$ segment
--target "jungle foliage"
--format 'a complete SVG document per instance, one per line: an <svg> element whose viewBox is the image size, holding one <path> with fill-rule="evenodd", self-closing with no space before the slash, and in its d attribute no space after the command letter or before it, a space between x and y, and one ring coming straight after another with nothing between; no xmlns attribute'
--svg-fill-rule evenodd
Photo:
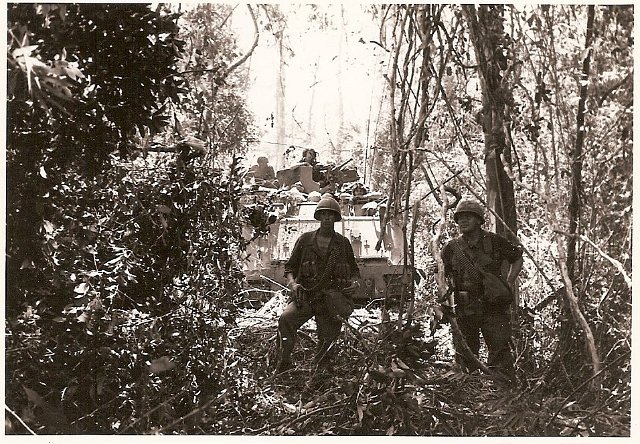
<svg viewBox="0 0 640 444"><path fill-rule="evenodd" d="M21 417L39 424L43 433L109 433L123 428L170 392L178 412L236 383L235 373L215 371L225 366L226 326L235 320L235 304L242 276L238 258L244 246L240 231L242 215L234 199L242 180L233 138L246 138L250 124L238 110L244 107L231 86L221 88L222 104L205 122L236 121L232 138L215 134L216 154L228 164L217 168L207 148L192 157L179 142L185 136L195 137L206 147L215 143L206 132L189 132L183 129L199 125L193 115L169 113L187 97L210 95L182 73L194 67L185 54L187 46L178 23L180 15L161 6L154 10L143 4L44 5L18 4L9 6L10 25L7 168L7 280L6 285L7 405L22 405ZM185 374L167 386L148 373L151 364L152 373L159 373L178 364ZM233 41L225 40L228 56L219 63L231 63ZM172 116L186 123L168 126ZM169 364L161 357L172 356Z"/></svg>
<svg viewBox="0 0 640 444"><path fill-rule="evenodd" d="M291 32L278 8L248 8L254 23L254 45L239 51L228 25L233 6L208 4L182 12L165 5L123 4L15 4L7 6L7 79L5 348L7 433L312 434L495 436L624 436L630 433L630 399L633 58L633 6L535 6L521 11L509 6L371 5L369 12L380 25L380 40L372 43L388 52L387 99L370 164L372 181L389 194L389 213L402 213L408 262L433 263L444 240L454 232L446 214L451 198L444 185L486 201L494 228L516 229L527 254L513 326L519 386L498 387L485 375L462 375L451 368L438 300L444 290L442 274L429 275L376 323L355 318L345 330L334 372L328 379L304 364L284 380L272 377L276 320L240 326L246 297L242 274L244 210L238 204L243 173L242 157L255 131L244 97L244 66L262 31ZM303 330L297 358L305 362L314 342ZM313 7L323 26L333 26L326 9Z"/></svg>

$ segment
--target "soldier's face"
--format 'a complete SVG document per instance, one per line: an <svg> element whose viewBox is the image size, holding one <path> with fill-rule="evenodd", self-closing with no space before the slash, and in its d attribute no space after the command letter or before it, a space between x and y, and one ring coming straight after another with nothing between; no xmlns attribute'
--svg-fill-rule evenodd
<svg viewBox="0 0 640 444"><path fill-rule="evenodd" d="M321 222L321 227L325 229L334 229L334 224L337 218L336 214L330 210L322 210L317 213L318 220Z"/></svg>
<svg viewBox="0 0 640 444"><path fill-rule="evenodd" d="M470 233L481 228L482 222L480 218L476 215L472 213L460 213L457 218L457 222L459 229L461 233Z"/></svg>

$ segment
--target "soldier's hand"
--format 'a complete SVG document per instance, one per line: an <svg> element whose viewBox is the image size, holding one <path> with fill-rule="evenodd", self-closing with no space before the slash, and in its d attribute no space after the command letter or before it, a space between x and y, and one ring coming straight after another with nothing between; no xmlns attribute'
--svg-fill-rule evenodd
<svg viewBox="0 0 640 444"><path fill-rule="evenodd" d="M344 293L350 296L352 296L355 292L360 286L360 284L358 280L355 279L351 281L349 286L345 287L343 290Z"/></svg>
<svg viewBox="0 0 640 444"><path fill-rule="evenodd" d="M298 283L294 282L293 282L289 284L289 288L291 292L291 296L294 302L299 305L303 303L304 301L304 289L302 285Z"/></svg>

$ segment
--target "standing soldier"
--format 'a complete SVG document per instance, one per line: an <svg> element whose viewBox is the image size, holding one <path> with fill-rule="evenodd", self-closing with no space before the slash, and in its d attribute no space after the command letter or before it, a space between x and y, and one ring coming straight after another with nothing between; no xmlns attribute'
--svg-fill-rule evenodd
<svg viewBox="0 0 640 444"><path fill-rule="evenodd" d="M320 228L314 231L303 233L296 242L291 257L285 265L285 273L292 298L279 318L279 358L277 374L290 369L292 365L291 357L298 328L314 315L317 324L318 344L314 361L318 366L327 366L329 359L328 352L341 330L341 319L347 319L353 309L352 294L359 286L360 275L351 244L347 238L334 231L334 223L341 220L340 204L329 194L325 194L318 203L314 213L314 218L320 221Z"/></svg>
<svg viewBox="0 0 640 444"><path fill-rule="evenodd" d="M510 380L515 379L514 361L511 349L510 305L512 301L515 282L523 263L521 247L514 245L504 238L481 228L485 220L483 207L476 200L462 199L454 211L454 219L461 234L447 243L443 248L441 254L446 277L454 293L457 321L464 338L474 354L478 357L481 332L488 350L488 367ZM478 368L466 359L460 350L456 350L456 359L464 369L470 372ZM502 269L508 265L509 269L506 278L507 287L501 289L499 280L497 288L488 286L498 278L503 282Z"/></svg>

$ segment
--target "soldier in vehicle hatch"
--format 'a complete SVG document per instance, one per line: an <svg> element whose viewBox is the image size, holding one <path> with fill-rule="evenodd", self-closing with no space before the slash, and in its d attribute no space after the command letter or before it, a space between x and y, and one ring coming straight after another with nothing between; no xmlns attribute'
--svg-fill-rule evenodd
<svg viewBox="0 0 640 444"><path fill-rule="evenodd" d="M248 171L248 175L253 177L257 184L272 187L276 186L276 176L273 167L269 165L268 158L264 156L257 157L257 164L252 166Z"/></svg>
<svg viewBox="0 0 640 444"><path fill-rule="evenodd" d="M447 280L454 293L455 301L456 318L461 331L472 352L477 356L480 348L480 334L481 332L488 350L488 359L487 366L509 380L515 379L514 360L511 349L510 307L513 297L512 289L523 264L521 248L498 235L484 230L481 227L485 220L484 211L481 205L473 200L463 199L458 203L453 216L461 235L451 240L443 247L441 255ZM456 350L456 359L466 371L476 370L476 365L464 358L460 350ZM509 270L505 280L502 275L502 266L509 263Z"/></svg>
<svg viewBox="0 0 640 444"><path fill-rule="evenodd" d="M348 239L334 230L334 223L341 220L340 204L329 194L325 194L318 203L314 213L314 218L320 221L320 226L317 230L303 233L296 242L290 258L285 265L285 274L290 292L290 300L279 320L279 356L277 374L289 370L292 366L291 355L295 344L296 332L306 321L315 316L317 326L318 342L314 363L321 367L325 367L330 364L332 346L341 331L342 319L347 319L353 310L353 294L359 286L360 273L357 265L352 247Z"/></svg>
<svg viewBox="0 0 640 444"><path fill-rule="evenodd" d="M313 167L312 177L314 181L320 183L320 187L326 186L326 176L322 166L318 161L317 156L317 152L313 149L309 148L303 150L303 155L300 163L305 163Z"/></svg>

